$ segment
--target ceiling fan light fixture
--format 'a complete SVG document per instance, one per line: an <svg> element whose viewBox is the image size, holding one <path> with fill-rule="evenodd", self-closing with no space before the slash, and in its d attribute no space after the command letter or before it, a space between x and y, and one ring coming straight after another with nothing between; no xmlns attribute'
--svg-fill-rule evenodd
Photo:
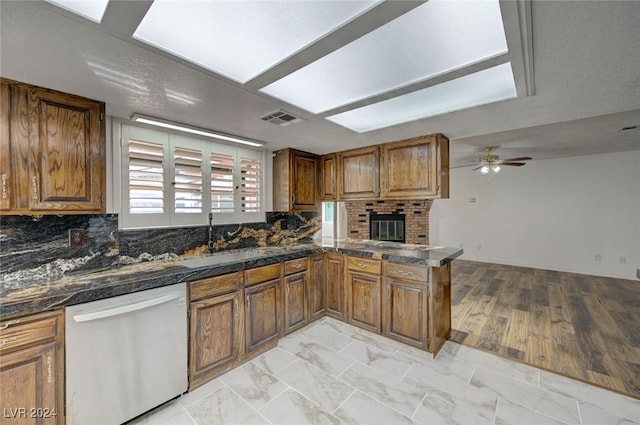
<svg viewBox="0 0 640 425"><path fill-rule="evenodd" d="M492 167L492 170L494 173L498 173L500 171L501 167L498 165L496 165Z"/></svg>
<svg viewBox="0 0 640 425"><path fill-rule="evenodd" d="M486 166L483 166L480 170L481 173L484 174L488 174L489 172L489 167L485 165Z"/></svg>

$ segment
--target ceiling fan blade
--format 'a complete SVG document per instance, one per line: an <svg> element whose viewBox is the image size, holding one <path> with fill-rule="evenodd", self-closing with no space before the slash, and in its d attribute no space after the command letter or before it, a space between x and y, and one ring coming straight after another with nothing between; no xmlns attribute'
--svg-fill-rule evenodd
<svg viewBox="0 0 640 425"><path fill-rule="evenodd" d="M506 162L521 161L532 160L532 157L520 157L516 158L511 158L502 160L499 162Z"/></svg>
<svg viewBox="0 0 640 425"><path fill-rule="evenodd" d="M523 162L512 162L502 161L498 164L501 166L522 166L527 164Z"/></svg>
<svg viewBox="0 0 640 425"><path fill-rule="evenodd" d="M479 167L473 169L472 171L475 171L480 169L484 167L485 166L482 165L478 166Z"/></svg>
<svg viewBox="0 0 640 425"><path fill-rule="evenodd" d="M460 166L450 167L450 169L461 168L469 167L479 165L476 163L472 164L469 164Z"/></svg>

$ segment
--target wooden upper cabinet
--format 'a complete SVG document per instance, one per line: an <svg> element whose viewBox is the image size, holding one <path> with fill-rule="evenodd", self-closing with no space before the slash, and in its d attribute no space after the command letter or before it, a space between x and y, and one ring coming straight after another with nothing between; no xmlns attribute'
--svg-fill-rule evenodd
<svg viewBox="0 0 640 425"><path fill-rule="evenodd" d="M338 154L338 169L339 173L338 178L339 188L338 195L340 199L365 199L376 198L380 195L379 186L379 150L377 145L340 152Z"/></svg>
<svg viewBox="0 0 640 425"><path fill-rule="evenodd" d="M380 145L381 155L380 177L381 183L381 198L392 199L403 199L448 198L449 192L448 176L449 172L448 139L440 134L436 134L407 140Z"/></svg>
<svg viewBox="0 0 640 425"><path fill-rule="evenodd" d="M106 211L106 138L104 116L104 103L76 96L2 79L2 104L1 127L3 153L8 152L7 159L0 160L0 196L3 213L14 214L75 214L86 213L101 214Z"/></svg>
<svg viewBox="0 0 640 425"><path fill-rule="evenodd" d="M326 201L337 200L337 157L335 153L321 156L319 162L319 185L320 189L319 192L320 200Z"/></svg>
<svg viewBox="0 0 640 425"><path fill-rule="evenodd" d="M318 155L289 148L274 152L273 165L273 211L316 211L319 207L317 192L317 182L318 176L317 171Z"/></svg>

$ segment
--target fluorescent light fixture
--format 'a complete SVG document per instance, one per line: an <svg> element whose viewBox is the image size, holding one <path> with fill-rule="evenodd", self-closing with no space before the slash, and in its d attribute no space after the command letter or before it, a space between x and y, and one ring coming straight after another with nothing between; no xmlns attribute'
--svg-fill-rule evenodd
<svg viewBox="0 0 640 425"><path fill-rule="evenodd" d="M327 117L327 119L357 132L365 132L449 112L456 111L516 97L517 95L510 63L506 63L488 69L407 94L362 107Z"/></svg>
<svg viewBox="0 0 640 425"><path fill-rule="evenodd" d="M314 113L320 113L376 95L433 77L508 52L498 0L467 1L430 0L424 4L345 46L261 89L260 91Z"/></svg>
<svg viewBox="0 0 640 425"><path fill-rule="evenodd" d="M146 116L135 113L131 117L132 121L184 132L231 142L257 147L265 145L267 142L246 139L214 131L201 128L178 123L172 121Z"/></svg>
<svg viewBox="0 0 640 425"><path fill-rule="evenodd" d="M101 23L103 17L107 7L109 0L44 0L68 11L81 16L97 23Z"/></svg>
<svg viewBox="0 0 640 425"><path fill-rule="evenodd" d="M173 0L155 0L133 35L134 38L239 82L244 83L356 17L375 5L380 0L336 1L192 1L187 3Z"/></svg>

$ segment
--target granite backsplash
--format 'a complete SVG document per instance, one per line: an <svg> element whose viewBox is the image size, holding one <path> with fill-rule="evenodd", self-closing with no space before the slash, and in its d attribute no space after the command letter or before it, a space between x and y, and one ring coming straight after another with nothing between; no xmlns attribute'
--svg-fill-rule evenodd
<svg viewBox="0 0 640 425"><path fill-rule="evenodd" d="M118 265L153 260L168 260L184 255L196 255L208 252L209 226L180 228L131 230L118 230L118 214L102 215L79 215L34 217L28 216L0 216L0 281L18 281L44 275L53 277L71 273L102 269ZM321 226L320 218L316 212L306 213L267 213L266 222L231 225L214 225L212 234L213 246L216 251L238 248L290 245L308 240ZM69 229L83 229L85 241L83 246L69 246Z"/></svg>

